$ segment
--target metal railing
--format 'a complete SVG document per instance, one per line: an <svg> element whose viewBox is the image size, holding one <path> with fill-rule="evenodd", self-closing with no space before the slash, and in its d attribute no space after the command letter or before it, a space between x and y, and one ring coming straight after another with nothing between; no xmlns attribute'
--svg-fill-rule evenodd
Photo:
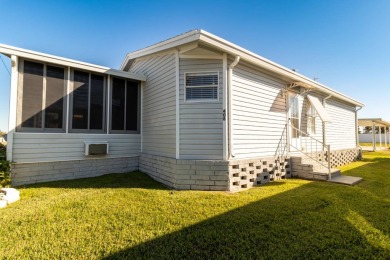
<svg viewBox="0 0 390 260"><path fill-rule="evenodd" d="M284 163L286 158L288 157L288 153L287 138L287 125L285 125L280 139L276 150L275 152L275 156L279 162L279 164L280 166L282 162Z"/></svg>
<svg viewBox="0 0 390 260"><path fill-rule="evenodd" d="M328 169L329 180L331 177L331 162L330 145L327 145L311 136L307 133L306 133L295 127L289 124L285 128L289 127L291 129L290 133L292 137L290 140L290 147L294 148L295 150L300 152L304 154L310 158L323 166ZM325 151L328 154L325 157Z"/></svg>

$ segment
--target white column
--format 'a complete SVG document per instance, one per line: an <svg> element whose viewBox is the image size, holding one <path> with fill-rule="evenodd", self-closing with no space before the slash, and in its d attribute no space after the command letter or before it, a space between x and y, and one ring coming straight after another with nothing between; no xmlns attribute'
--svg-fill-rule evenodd
<svg viewBox="0 0 390 260"><path fill-rule="evenodd" d="M380 149L382 149L382 133L381 135L382 126L379 126L379 135L380 145Z"/></svg>
<svg viewBox="0 0 390 260"><path fill-rule="evenodd" d="M16 122L17 100L17 92L18 82L19 72L18 74L19 61L18 57L12 54L11 59L11 81L10 92L9 115L8 129L7 140L7 160L12 161L13 159L12 150L13 152L13 145L14 135L16 126Z"/></svg>

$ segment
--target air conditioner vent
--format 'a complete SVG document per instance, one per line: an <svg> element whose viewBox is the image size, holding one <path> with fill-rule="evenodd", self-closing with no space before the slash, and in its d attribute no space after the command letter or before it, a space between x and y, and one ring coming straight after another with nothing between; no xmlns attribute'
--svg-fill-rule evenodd
<svg viewBox="0 0 390 260"><path fill-rule="evenodd" d="M108 150L109 146L108 142L85 142L85 155L104 155L108 154Z"/></svg>

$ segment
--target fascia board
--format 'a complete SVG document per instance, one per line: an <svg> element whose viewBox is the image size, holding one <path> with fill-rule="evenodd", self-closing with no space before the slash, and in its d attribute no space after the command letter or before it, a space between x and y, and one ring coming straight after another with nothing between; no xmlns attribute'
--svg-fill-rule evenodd
<svg viewBox="0 0 390 260"><path fill-rule="evenodd" d="M77 68L104 74L128 78L142 81L146 81L146 77L143 75L136 74L114 69L106 67L74 60L52 55L47 54L28 50L19 48L12 46L0 44L0 53L9 56L9 57L13 55L27 59L30 59L50 63L60 65L67 67Z"/></svg>
<svg viewBox="0 0 390 260"><path fill-rule="evenodd" d="M158 52L162 51L182 45L192 42L196 41L199 39L199 35L198 31L191 31L191 32L184 34L163 42L145 48L134 52L128 53L125 58L120 67L121 70L123 70L128 62L129 61L136 58L152 54Z"/></svg>

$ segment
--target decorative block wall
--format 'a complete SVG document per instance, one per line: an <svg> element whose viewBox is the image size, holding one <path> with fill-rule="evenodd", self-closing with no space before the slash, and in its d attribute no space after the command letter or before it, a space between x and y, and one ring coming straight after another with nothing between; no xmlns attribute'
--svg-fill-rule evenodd
<svg viewBox="0 0 390 260"><path fill-rule="evenodd" d="M354 161L361 160L362 158L362 153L361 148L355 148L353 149L348 149L331 151L331 163L332 167L336 167L344 165L350 163Z"/></svg>
<svg viewBox="0 0 390 260"><path fill-rule="evenodd" d="M146 173L156 180L168 186L176 189L193 190L205 190L238 191L244 190L261 184L280 179L286 178L291 176L289 165L289 158L281 162L277 159L273 157L269 158L259 158L247 160L214 161L212 160L177 160L155 155L141 154L140 159L140 170Z"/></svg>
<svg viewBox="0 0 390 260"><path fill-rule="evenodd" d="M290 164L290 159L286 158L287 159L280 160L274 157L267 158L260 158L245 160L233 160L229 161L229 174L230 184L229 191L239 191L273 181L291 177Z"/></svg>
<svg viewBox="0 0 390 260"><path fill-rule="evenodd" d="M123 173L138 170L139 164L139 157L106 158L67 161L53 162L29 163L20 163L12 165L11 171L12 185L17 186L27 184L45 182L58 180L71 179L84 178L98 176L110 173Z"/></svg>

